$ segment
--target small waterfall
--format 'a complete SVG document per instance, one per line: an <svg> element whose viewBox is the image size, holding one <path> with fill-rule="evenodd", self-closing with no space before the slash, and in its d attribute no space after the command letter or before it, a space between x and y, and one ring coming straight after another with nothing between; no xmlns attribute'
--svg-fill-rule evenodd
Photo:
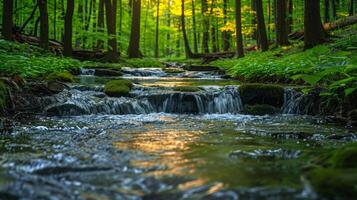
<svg viewBox="0 0 357 200"><path fill-rule="evenodd" d="M311 96L304 94L293 89L285 89L284 98L284 104L282 108L282 113L285 114L296 114L301 115L314 114L316 109L315 106L314 100Z"/></svg>
<svg viewBox="0 0 357 200"><path fill-rule="evenodd" d="M236 87L226 87L216 91L189 92L159 91L159 93L154 92L133 97L124 97L116 98L108 97L101 91L89 90L81 91L77 89L66 90L54 96L42 97L39 101L42 108L47 115L63 116L97 114L113 114L117 115L128 114L143 114L164 112L166 113L189 114L212 114L239 113L242 109L242 102Z"/></svg>
<svg viewBox="0 0 357 200"><path fill-rule="evenodd" d="M122 70L123 74L127 76L136 76L145 77L149 76L158 77L163 77L167 75L161 68L133 68L123 67Z"/></svg>
<svg viewBox="0 0 357 200"><path fill-rule="evenodd" d="M91 69L81 68L80 71L80 75L85 75L94 76L95 74L95 69Z"/></svg>

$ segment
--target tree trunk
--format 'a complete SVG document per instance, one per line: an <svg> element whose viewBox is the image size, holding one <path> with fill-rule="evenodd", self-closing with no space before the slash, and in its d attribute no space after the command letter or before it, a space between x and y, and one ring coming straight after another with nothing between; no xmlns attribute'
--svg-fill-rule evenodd
<svg viewBox="0 0 357 200"><path fill-rule="evenodd" d="M105 3L106 14L107 26L107 30L109 38L108 41L108 52L107 57L108 61L115 62L118 60L118 54L116 32L116 16L117 4L117 0L106 0Z"/></svg>
<svg viewBox="0 0 357 200"><path fill-rule="evenodd" d="M67 56L72 56L72 50L73 52L72 45L72 32L73 32L72 28L72 23L74 8L74 0L67 0L67 10L65 16L65 22L64 41L64 55Z"/></svg>
<svg viewBox="0 0 357 200"><path fill-rule="evenodd" d="M257 35L256 24L257 26L257 20L256 15L253 15L252 18L252 24L254 28L253 31L252 35L252 39L257 41L257 45L259 45L259 41ZM252 11L256 13L256 4L255 0L251 0L251 7Z"/></svg>
<svg viewBox="0 0 357 200"><path fill-rule="evenodd" d="M269 48L269 46L267 38L265 23L263 9L263 5L262 0L254 0L256 1L257 11L257 17L258 29L257 27L259 42L260 40L260 49L263 51L267 51Z"/></svg>
<svg viewBox="0 0 357 200"><path fill-rule="evenodd" d="M132 19L131 30L129 46L128 53L129 58L138 58L142 57L142 56L139 49L140 47L140 22L141 4L141 0L131 0L133 1L132 12Z"/></svg>
<svg viewBox="0 0 357 200"><path fill-rule="evenodd" d="M195 9L195 5L194 0L192 0L192 21L193 31L194 47L194 52L197 53L198 53L198 47L197 36L196 21Z"/></svg>
<svg viewBox="0 0 357 200"><path fill-rule="evenodd" d="M288 20L287 18L288 24L288 31L287 29L288 34L292 32L293 30L293 0L288 0Z"/></svg>
<svg viewBox="0 0 357 200"><path fill-rule="evenodd" d="M337 13L336 0L331 0L332 2L331 1L332 13L332 17L335 21L337 18Z"/></svg>
<svg viewBox="0 0 357 200"><path fill-rule="evenodd" d="M236 45L237 45L236 49L236 53L238 58L243 57L244 57L243 44L242 32L241 15L241 0L235 0L235 13L236 31Z"/></svg>
<svg viewBox="0 0 357 200"><path fill-rule="evenodd" d="M49 46L49 26L48 17L47 4L47 0L38 0L38 2L40 13L40 45L44 50L48 50Z"/></svg>
<svg viewBox="0 0 357 200"><path fill-rule="evenodd" d="M330 6L330 0L324 0L324 22L327 23L330 21L330 12L329 14L330 8L329 10Z"/></svg>
<svg viewBox="0 0 357 200"><path fill-rule="evenodd" d="M326 33L323 27L320 16L320 1L318 0L304 0L304 28L305 32L304 41L305 49L311 48L315 46L324 42L325 41Z"/></svg>
<svg viewBox="0 0 357 200"><path fill-rule="evenodd" d="M171 47L170 43L171 37L170 32L167 32L166 39L166 51L165 49L166 55L171 55L171 50L170 46ZM167 24L166 22L167 27L171 27L171 20L170 9L171 1L169 0L167 2L168 11L167 12Z"/></svg>
<svg viewBox="0 0 357 200"><path fill-rule="evenodd" d="M202 45L204 53L209 53L209 48L208 44L209 36L209 20L207 16L206 17L206 13L208 10L208 5L207 0L202 0L201 13L202 11L203 19L203 32Z"/></svg>
<svg viewBox="0 0 357 200"><path fill-rule="evenodd" d="M349 16L353 16L355 12L354 11L355 2L354 1L356 0L350 0L349 7Z"/></svg>
<svg viewBox="0 0 357 200"><path fill-rule="evenodd" d="M230 40L228 31L225 31L225 29L222 33L223 47L223 51L228 51L230 47ZM227 14L228 0L223 0L223 11L224 21L224 25L226 25L228 20L227 18L228 18Z"/></svg>
<svg viewBox="0 0 357 200"><path fill-rule="evenodd" d="M56 14L57 8L57 0L54 0L54 5L53 12L54 10L53 15L54 13L53 20L53 36L54 40L56 40L56 36L57 36L56 32L58 31L56 31L57 25L56 23L57 19L57 12Z"/></svg>
<svg viewBox="0 0 357 200"><path fill-rule="evenodd" d="M216 53L218 51L217 46L217 40L215 26L213 22L213 17L211 20L211 36L212 52ZM215 0L212 0L211 3L210 13L209 16L211 17L213 13L213 9L215 5Z"/></svg>
<svg viewBox="0 0 357 200"><path fill-rule="evenodd" d="M119 30L118 37L119 41L121 41L122 31L122 26L123 22L122 24L123 18L123 5L122 0L119 0L119 10L120 8L119 13ZM119 49L121 49L121 45L119 45Z"/></svg>
<svg viewBox="0 0 357 200"><path fill-rule="evenodd" d="M192 58L193 56L193 55L190 48L188 39L186 31L185 22L185 8L184 4L185 0L181 0L181 24L183 37L184 41L185 49L185 53L187 58Z"/></svg>
<svg viewBox="0 0 357 200"><path fill-rule="evenodd" d="M157 9L156 13L157 11L156 15L157 13L156 20L156 26L155 41L155 57L158 58L159 58L159 12L160 4L160 0L157 0Z"/></svg>
<svg viewBox="0 0 357 200"><path fill-rule="evenodd" d="M22 26L19 30L18 32L20 33L24 32L23 31L26 27L29 22L33 19L38 6L37 2L31 13L29 17Z"/></svg>
<svg viewBox="0 0 357 200"><path fill-rule="evenodd" d="M98 18L98 21L97 32L102 33L104 32L104 1L106 0L99 0ZM99 39L98 41L97 39L97 47L98 49L102 49L104 48L104 44L103 40Z"/></svg>
<svg viewBox="0 0 357 200"><path fill-rule="evenodd" d="M2 26L2 33L3 37L7 40L12 40L12 36L13 20L13 0L4 0L3 3L3 9Z"/></svg>
<svg viewBox="0 0 357 200"><path fill-rule="evenodd" d="M276 9L277 7L276 14L276 42L278 46L284 46L289 45L288 36L288 32L287 27L288 29L287 22L287 0L276 0Z"/></svg>

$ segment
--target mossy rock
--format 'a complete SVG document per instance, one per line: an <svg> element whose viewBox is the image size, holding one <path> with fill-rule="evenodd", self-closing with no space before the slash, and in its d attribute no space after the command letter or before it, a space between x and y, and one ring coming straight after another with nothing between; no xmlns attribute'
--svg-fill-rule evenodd
<svg viewBox="0 0 357 200"><path fill-rule="evenodd" d="M128 96L133 86L133 84L131 81L122 79L117 79L119 80L113 80L106 83L104 89L105 94L106 94L109 96L113 97Z"/></svg>
<svg viewBox="0 0 357 200"><path fill-rule="evenodd" d="M178 73L182 73L186 70L184 70L180 68L164 68L163 71L167 73L177 74Z"/></svg>
<svg viewBox="0 0 357 200"><path fill-rule="evenodd" d="M265 104L260 104L256 105L246 105L244 108L243 112L244 114L255 115L272 115L280 112L280 109L277 108L273 106Z"/></svg>
<svg viewBox="0 0 357 200"><path fill-rule="evenodd" d="M201 91L201 89L197 87L193 86L179 86L181 87L176 87L175 86L174 91L183 92L197 92Z"/></svg>
<svg viewBox="0 0 357 200"><path fill-rule="evenodd" d="M316 168L307 175L314 189L319 195L333 199L341 199L350 198L357 195L357 168L346 169L344 170L340 169L324 168Z"/></svg>
<svg viewBox="0 0 357 200"><path fill-rule="evenodd" d="M329 162L333 168L344 168L342 169L349 168L357 168L357 144L349 144L351 145L347 145L342 148L335 151L334 152L329 160Z"/></svg>
<svg viewBox="0 0 357 200"><path fill-rule="evenodd" d="M7 88L6 84L2 81L0 81L0 112L5 108L7 99Z"/></svg>
<svg viewBox="0 0 357 200"><path fill-rule="evenodd" d="M62 71L64 72L54 72L47 76L46 79L47 80L55 81L68 82L74 82L74 77L71 73L67 71Z"/></svg>
<svg viewBox="0 0 357 200"><path fill-rule="evenodd" d="M279 108L283 106L284 100L284 88L278 85L266 84L242 84L239 88L239 92L244 105L251 105L264 104L273 106Z"/></svg>

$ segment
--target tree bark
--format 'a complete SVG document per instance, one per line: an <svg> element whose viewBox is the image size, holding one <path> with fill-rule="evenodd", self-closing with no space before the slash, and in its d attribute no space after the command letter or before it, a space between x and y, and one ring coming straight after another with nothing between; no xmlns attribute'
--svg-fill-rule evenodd
<svg viewBox="0 0 357 200"><path fill-rule="evenodd" d="M139 49L140 47L140 22L141 4L141 0L131 0L133 1L132 12L132 19L131 30L129 46L128 50L128 54L129 58L138 58L142 57L142 56Z"/></svg>
<svg viewBox="0 0 357 200"><path fill-rule="evenodd" d="M230 40L228 31L225 31L225 29L222 33L223 47L223 51L228 51L230 47ZM224 25L226 25L228 20L227 18L228 18L227 14L228 0L223 0L223 11L224 21Z"/></svg>
<svg viewBox="0 0 357 200"><path fill-rule="evenodd" d="M287 22L287 0L276 0L276 9L277 7L276 14L276 42L278 46L284 46L289 45L288 36L288 32L287 27L288 29Z"/></svg>
<svg viewBox="0 0 357 200"><path fill-rule="evenodd" d="M287 29L288 34L292 32L293 30L293 0L288 0L288 15L287 19L288 27L288 31Z"/></svg>
<svg viewBox="0 0 357 200"><path fill-rule="evenodd" d="M325 41L326 33L323 27L320 16L320 1L318 0L304 0L304 28L305 32L304 39L304 43L305 49L311 48L315 46L324 42Z"/></svg>
<svg viewBox="0 0 357 200"><path fill-rule="evenodd" d="M155 57L158 58L159 58L159 12L160 4L160 0L157 0L157 6L156 15L157 13L156 20L156 26L155 41Z"/></svg>
<svg viewBox="0 0 357 200"><path fill-rule="evenodd" d="M184 4L185 0L181 0L181 24L183 36L185 48L185 53L187 58L192 58L193 56L193 54L190 48L188 39L186 31L185 22L185 8Z"/></svg>
<svg viewBox="0 0 357 200"><path fill-rule="evenodd" d="M38 2L40 13L40 45L44 50L48 50L49 48L49 26L48 17L47 4L47 0L38 0Z"/></svg>
<svg viewBox="0 0 357 200"><path fill-rule="evenodd" d="M13 20L13 0L4 0L3 3L3 9L2 26L2 33L3 37L7 40L12 40L12 36Z"/></svg>
<svg viewBox="0 0 357 200"><path fill-rule="evenodd" d="M72 35L73 29L72 24L74 8L74 0L67 0L67 8L65 16L65 22L64 41L64 55L67 56L72 56L72 50L73 52L72 45L72 39L73 33Z"/></svg>
<svg viewBox="0 0 357 200"><path fill-rule="evenodd" d="M118 60L118 54L116 32L116 16L117 4L117 0L106 0L105 3L106 12L107 26L107 30L109 38L108 41L108 52L107 57L108 61L115 62Z"/></svg>
<svg viewBox="0 0 357 200"><path fill-rule="evenodd" d="M324 22L327 23L330 21L330 12L329 14L330 10L330 0L324 0Z"/></svg>
<svg viewBox="0 0 357 200"><path fill-rule="evenodd" d="M209 20L207 16L206 17L206 13L208 10L208 5L207 0L202 0L201 10L203 17L203 30L202 45L204 53L209 53L209 48L208 44L209 36Z"/></svg>
<svg viewBox="0 0 357 200"><path fill-rule="evenodd" d="M235 0L235 13L236 31L236 43L237 47L236 48L236 54L238 58L244 57L243 43L242 32L241 8L241 0Z"/></svg>
<svg viewBox="0 0 357 200"><path fill-rule="evenodd" d="M353 16L355 12L354 11L355 2L354 1L356 0L350 0L349 5L349 16Z"/></svg>
<svg viewBox="0 0 357 200"><path fill-rule="evenodd" d="M263 52L268 50L269 49L269 45L268 43L266 30L264 16L263 9L263 5L262 0L254 0L256 1L257 11L257 22L258 24L257 33L260 43L260 48Z"/></svg>

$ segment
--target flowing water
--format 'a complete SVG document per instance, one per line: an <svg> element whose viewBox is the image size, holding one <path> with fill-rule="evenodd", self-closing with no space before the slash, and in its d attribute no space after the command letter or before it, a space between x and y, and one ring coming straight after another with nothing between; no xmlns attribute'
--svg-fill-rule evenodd
<svg viewBox="0 0 357 200"><path fill-rule="evenodd" d="M83 70L78 82L59 94L32 100L36 104L42 105L37 116L25 121L18 122L12 132L0 137L0 199L148 199L310 199L317 198L303 174L303 167L309 159L322 153L356 139L356 132L337 125L327 123L323 118L295 114L305 114L302 96L289 89L286 90L285 101L281 114L270 116L253 116L240 114L243 107L235 81L220 79L220 76L209 72L168 74L158 69L124 69L124 77L134 81L135 85L129 97L111 98L103 94L103 84L113 78L109 77L93 77L93 70ZM176 92L174 87L188 85L198 86L201 90L197 92Z"/></svg>

